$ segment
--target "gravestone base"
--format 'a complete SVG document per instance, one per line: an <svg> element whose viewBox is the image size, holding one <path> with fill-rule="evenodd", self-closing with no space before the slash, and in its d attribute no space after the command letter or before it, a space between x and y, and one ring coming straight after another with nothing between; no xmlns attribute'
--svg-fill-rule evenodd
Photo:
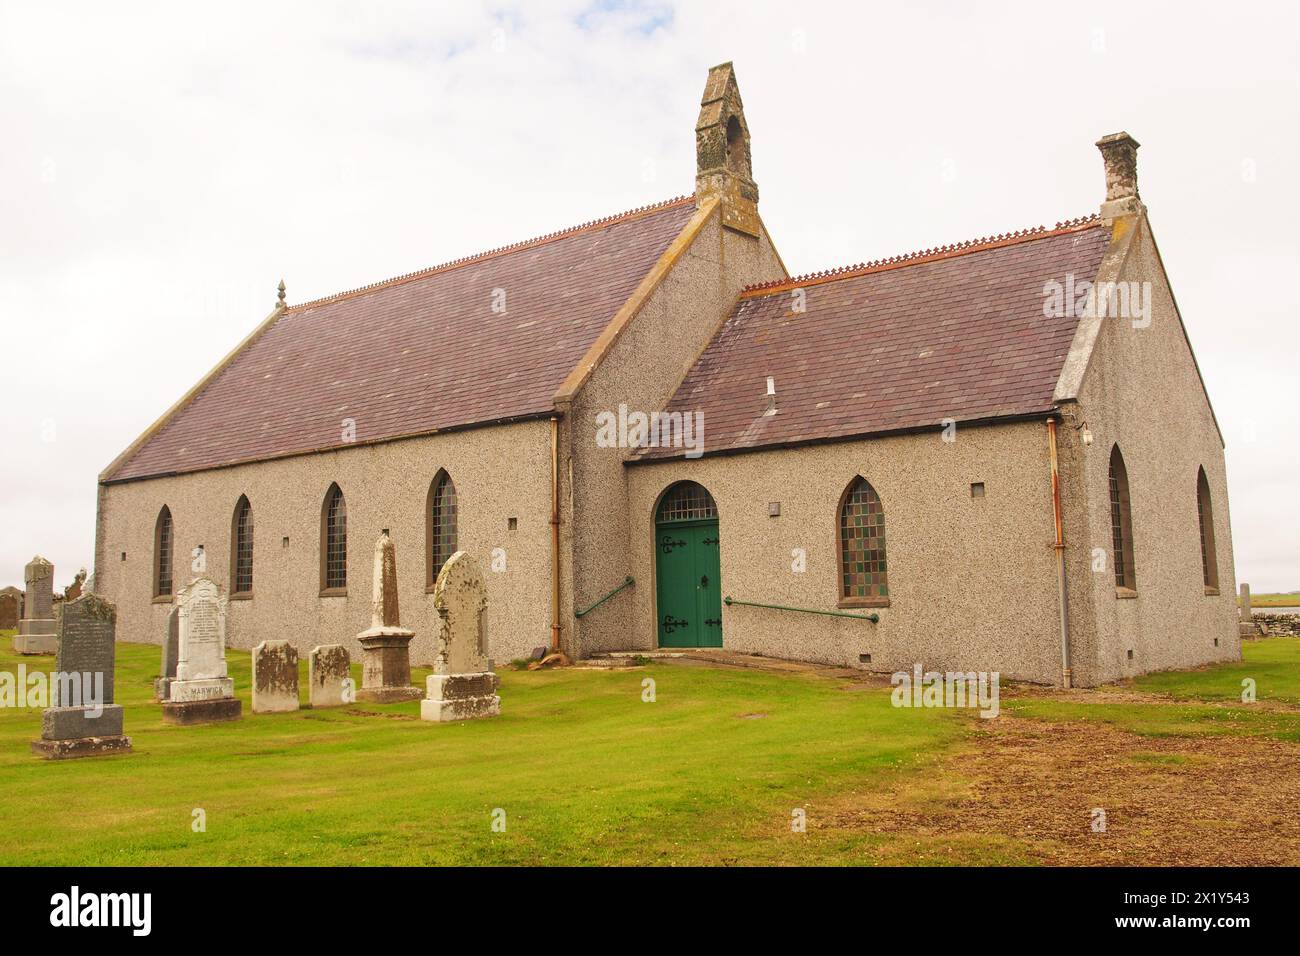
<svg viewBox="0 0 1300 956"><path fill-rule="evenodd" d="M500 714L500 698L496 693L499 683L498 675L491 672L465 674L432 675L427 678L428 697L421 702L421 719L430 721L441 722L496 716Z"/></svg>
<svg viewBox="0 0 1300 956"><path fill-rule="evenodd" d="M174 679L169 677L161 677L154 680L154 691L155 701L160 702L168 700L170 685Z"/></svg>
<svg viewBox="0 0 1300 956"><path fill-rule="evenodd" d="M1263 634L1259 624L1253 621L1241 621L1239 624L1239 635L1241 638L1252 639L1260 637Z"/></svg>
<svg viewBox="0 0 1300 956"><path fill-rule="evenodd" d="M48 740L42 739L31 742L31 748L33 753L46 759L69 759L105 755L129 753L132 749L131 738L123 735L90 737L61 740Z"/></svg>
<svg viewBox="0 0 1300 956"><path fill-rule="evenodd" d="M117 737L122 735L124 720L123 705L105 704L100 707L98 717L92 708L85 706L57 706L44 709L42 716L42 739L47 741L97 737Z"/></svg>
<svg viewBox="0 0 1300 956"><path fill-rule="evenodd" d="M56 623L54 619L29 620L20 620L17 634L13 637L13 648L16 653L27 655L40 655L57 653L58 641L56 633Z"/></svg>
<svg viewBox="0 0 1300 956"><path fill-rule="evenodd" d="M419 688L411 685L409 654L409 644L414 635L413 631L395 626L376 626L360 633L358 638L363 650L363 685L356 695L358 700L380 703L389 703L419 699L424 696Z"/></svg>
<svg viewBox="0 0 1300 956"><path fill-rule="evenodd" d="M227 677L192 680L184 680L170 679L167 700L171 702L185 702L215 700L234 697L233 679Z"/></svg>
<svg viewBox="0 0 1300 956"><path fill-rule="evenodd" d="M162 716L165 723L184 726L196 724L239 720L242 715L242 703L237 697L182 701L170 700L162 703Z"/></svg>

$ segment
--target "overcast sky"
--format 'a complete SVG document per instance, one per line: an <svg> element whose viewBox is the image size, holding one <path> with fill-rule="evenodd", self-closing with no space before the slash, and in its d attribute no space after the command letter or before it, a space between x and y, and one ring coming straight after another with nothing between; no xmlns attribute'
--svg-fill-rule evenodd
<svg viewBox="0 0 1300 956"><path fill-rule="evenodd" d="M8 398L0 432L0 584L21 583L23 565L37 551L55 562L58 588L92 562L96 474L268 313L281 275L295 303L693 190L695 117L708 66L733 59L744 98L764 219L791 271L803 272L1096 212L1104 191L1097 137L1123 128L1140 140L1139 185L1226 440L1237 576L1258 590L1300 589L1300 425L1297 421L1298 122L1300 21L1293 4L1093 4L853 3L385 3L0 3L0 317Z"/></svg>

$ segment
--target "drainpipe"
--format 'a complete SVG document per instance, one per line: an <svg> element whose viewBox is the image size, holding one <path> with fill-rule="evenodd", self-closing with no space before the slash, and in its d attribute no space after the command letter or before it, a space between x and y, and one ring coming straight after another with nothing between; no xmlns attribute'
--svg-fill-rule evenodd
<svg viewBox="0 0 1300 956"><path fill-rule="evenodd" d="M553 415L550 419L551 429L551 520L552 605L551 650L557 653L560 649L560 523L559 500L558 459L558 418Z"/></svg>
<svg viewBox="0 0 1300 956"><path fill-rule="evenodd" d="M1052 499L1055 529L1054 547L1058 574L1058 594L1061 650L1062 684L1068 690L1072 685L1071 651L1069 636L1068 610L1061 499L1057 444L1057 430L1055 418L1047 418L1047 424L1051 477Z"/></svg>

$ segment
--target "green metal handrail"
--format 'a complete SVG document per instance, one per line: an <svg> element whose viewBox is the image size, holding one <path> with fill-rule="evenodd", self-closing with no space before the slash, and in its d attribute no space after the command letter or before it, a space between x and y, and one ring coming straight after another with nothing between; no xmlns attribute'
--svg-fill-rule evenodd
<svg viewBox="0 0 1300 956"><path fill-rule="evenodd" d="M833 611L769 604L735 600L728 595L723 601L727 606L738 605L816 614L865 620L875 623L879 623L879 615L874 612L862 615L838 611Z"/></svg>
<svg viewBox="0 0 1300 956"><path fill-rule="evenodd" d="M583 610L574 610L575 618L581 618L595 609L613 597L626 588L634 584L634 578L629 574L620 585L598 600Z"/></svg>

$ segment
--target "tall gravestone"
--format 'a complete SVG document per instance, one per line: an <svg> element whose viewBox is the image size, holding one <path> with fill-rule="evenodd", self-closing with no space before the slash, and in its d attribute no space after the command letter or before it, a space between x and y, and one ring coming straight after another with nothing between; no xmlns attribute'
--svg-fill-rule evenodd
<svg viewBox="0 0 1300 956"><path fill-rule="evenodd" d="M299 709L298 650L287 640L262 641L254 648L252 656L252 708L255 713L270 713L294 711Z"/></svg>
<svg viewBox="0 0 1300 956"><path fill-rule="evenodd" d="M115 606L97 595L88 594L78 599L65 603L60 626L56 670L52 684L52 705L43 712L41 739L32 742L32 751L48 759L61 759L127 752L131 750L131 739L123 735L123 707L114 702L115 632Z"/></svg>
<svg viewBox="0 0 1300 956"><path fill-rule="evenodd" d="M173 604L167 619L167 630L162 643L161 654L160 675L154 683L156 701L168 700L171 681L175 680L179 648L179 609Z"/></svg>
<svg viewBox="0 0 1300 956"><path fill-rule="evenodd" d="M500 709L499 680L487 655L487 637L485 619L487 604L486 586L476 563L468 553L457 550L441 569L435 585L435 607L440 617L440 627L434 673L427 678L427 697L421 703L421 719L440 722L499 715Z"/></svg>
<svg viewBox="0 0 1300 956"><path fill-rule="evenodd" d="M312 708L338 707L355 701L355 693L350 674L350 656L343 644L321 645L312 649L309 662L309 701Z"/></svg>
<svg viewBox="0 0 1300 956"><path fill-rule="evenodd" d="M19 621L18 632L14 637L13 646L16 652L22 654L54 654L58 648L53 608L53 564L37 555L25 567L26 598L23 619Z"/></svg>
<svg viewBox="0 0 1300 956"><path fill-rule="evenodd" d="M176 598L177 622L177 657L175 678L170 681L162 708L164 722L176 724L189 724L239 719L243 705L234 695L232 679L227 676L225 648L226 603L216 583L206 578L198 578L179 591Z"/></svg>
<svg viewBox="0 0 1300 956"><path fill-rule="evenodd" d="M419 699L422 695L420 689L411 685L409 647L415 631L400 627L394 545L385 531L378 538L374 554L374 577L371 627L357 635L363 651L363 684L357 695L358 699L382 703Z"/></svg>

